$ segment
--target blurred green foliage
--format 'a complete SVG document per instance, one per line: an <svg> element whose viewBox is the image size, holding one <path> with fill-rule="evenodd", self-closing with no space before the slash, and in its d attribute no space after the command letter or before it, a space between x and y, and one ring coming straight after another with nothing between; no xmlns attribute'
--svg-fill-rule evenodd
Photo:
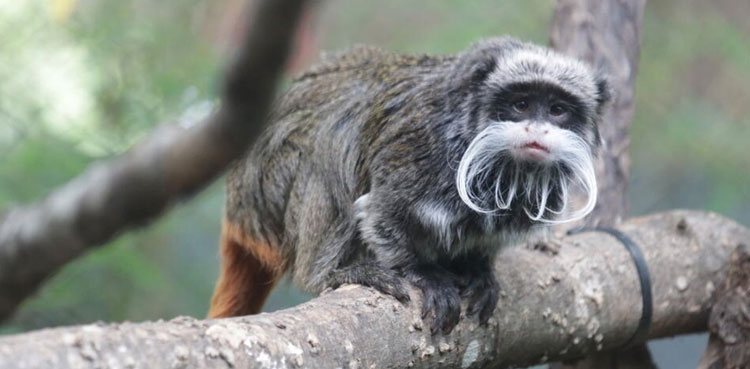
<svg viewBox="0 0 750 369"><path fill-rule="evenodd" d="M182 114L212 97L220 61L208 35L200 33L208 3L197 0L166 2L132 1L38 1L16 2L8 0L0 3L0 149L3 159L0 165L0 207L34 201L82 171L90 162L122 152L148 133L157 123L180 120ZM147 230L126 235L70 265L45 286L37 297L28 301L4 330L13 331L98 320L141 320L185 314L200 316L204 314L217 268L215 244L221 208L221 185L215 185L203 194L199 200L179 209ZM70 13L56 14L55 5L67 2L73 6Z"/></svg>
<svg viewBox="0 0 750 369"><path fill-rule="evenodd" d="M149 133L157 123L185 121L210 109L224 56L231 50L232 26L227 26L238 0L123 1L65 0L0 0L0 208L36 200L82 171L90 162L119 154ZM650 3L646 13L632 142L632 214L638 214L677 207L711 209L749 224L750 117L750 28L739 14L750 15L750 8L741 1L724 0L713 2L666 0ZM70 264L21 308L12 320L0 328L1 333L86 322L158 319L181 315L204 316L218 269L216 248L223 197L219 182L145 230L129 233ZM544 44L554 2L538 0L499 1L399 0L329 0L319 9L318 48L339 49L355 43L369 43L400 51L431 52L455 52L482 37L506 33ZM267 311L293 305L309 297L282 283L269 301Z"/></svg>

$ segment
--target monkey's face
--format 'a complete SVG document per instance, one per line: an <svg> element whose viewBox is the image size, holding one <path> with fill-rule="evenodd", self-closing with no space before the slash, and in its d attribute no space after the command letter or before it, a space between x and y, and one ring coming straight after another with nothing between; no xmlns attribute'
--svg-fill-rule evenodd
<svg viewBox="0 0 750 369"><path fill-rule="evenodd" d="M458 169L457 184L459 194L464 202L475 211L486 213L500 212L519 205L532 220L555 223L579 219L591 211L595 203L597 190L594 173L593 156L600 139L594 119L587 118L596 112L587 112L586 107L574 96L554 84L542 82L526 82L512 84L493 93L487 108L488 121L477 124L480 129L463 155ZM567 209L571 185L581 189L587 194L586 205L576 210Z"/></svg>
<svg viewBox="0 0 750 369"><path fill-rule="evenodd" d="M557 223L579 219L589 213L595 205L597 193L593 158L600 141L597 126L603 106L609 98L606 80L584 63L547 48L509 38L499 38L481 42L458 58L457 74L469 90L471 114L467 114L461 132L468 146L462 154L456 175L457 190L462 201L474 211L491 214L517 213L521 209L534 221ZM586 193L586 203L579 207L570 205L569 194L574 187Z"/></svg>
<svg viewBox="0 0 750 369"><path fill-rule="evenodd" d="M563 154L572 143L568 139L571 132L583 139L593 154L599 142L599 133L594 121L586 118L585 108L578 98L558 87L548 83L539 82L535 83L516 83L496 92L489 107L489 114L491 121L502 122L514 122L519 123L506 128L509 130L507 138L513 141L509 152L514 160L547 165L553 165L564 160Z"/></svg>

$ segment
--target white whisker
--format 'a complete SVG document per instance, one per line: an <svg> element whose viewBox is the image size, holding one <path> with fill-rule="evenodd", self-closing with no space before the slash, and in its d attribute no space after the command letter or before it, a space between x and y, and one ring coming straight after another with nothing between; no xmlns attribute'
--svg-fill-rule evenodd
<svg viewBox="0 0 750 369"><path fill-rule="evenodd" d="M515 161L509 159L510 150L519 147L522 143L524 122L493 122L472 140L462 157L457 170L456 184L460 198L472 210L486 214L493 214L509 209L516 198L520 196L525 200L518 203L531 220L547 223L561 223L581 219L592 211L596 202L597 188L592 156L590 148L585 140L573 132L555 127L551 129L548 139L552 142L549 153L554 163L539 163L536 167L526 164L522 165ZM575 186L586 194L585 204L579 209L569 211L569 185ZM559 198L560 204L556 210L548 203L554 191ZM489 178L490 174L497 178Z"/></svg>

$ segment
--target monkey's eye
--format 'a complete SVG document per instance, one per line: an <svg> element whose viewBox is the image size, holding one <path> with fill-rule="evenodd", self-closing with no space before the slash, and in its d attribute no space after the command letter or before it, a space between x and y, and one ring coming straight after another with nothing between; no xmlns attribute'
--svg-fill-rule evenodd
<svg viewBox="0 0 750 369"><path fill-rule="evenodd" d="M554 104L550 107L550 111L549 111L552 116L560 116L567 112L567 111L566 107L561 104Z"/></svg>
<svg viewBox="0 0 750 369"><path fill-rule="evenodd" d="M525 112L529 107L529 105L527 101L525 100L517 100L513 105L514 109L519 112Z"/></svg>

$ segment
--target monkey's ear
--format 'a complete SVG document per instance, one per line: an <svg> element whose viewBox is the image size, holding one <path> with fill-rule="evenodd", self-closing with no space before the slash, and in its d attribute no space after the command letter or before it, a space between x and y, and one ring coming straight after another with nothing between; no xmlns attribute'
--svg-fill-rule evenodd
<svg viewBox="0 0 750 369"><path fill-rule="evenodd" d="M496 68L497 62L493 56L489 55L483 55L483 57L476 61L471 67L470 75L469 77L472 85L479 85L483 83L487 79L489 74Z"/></svg>
<svg viewBox="0 0 750 369"><path fill-rule="evenodd" d="M597 106L597 111L600 115L603 111L603 107L612 99L612 92L608 81L606 77L601 73L596 77L597 96L596 100Z"/></svg>
<svg viewBox="0 0 750 369"><path fill-rule="evenodd" d="M467 82L475 86L482 83L487 79L488 75L496 69L499 57L503 54L515 48L521 47L521 43L516 39L509 37L500 37L482 40L473 45L467 50L459 55L454 73L454 77L463 83Z"/></svg>
<svg viewBox="0 0 750 369"><path fill-rule="evenodd" d="M459 91L465 89L474 90L481 87L487 79L490 74L496 68L497 62L492 54L481 52L474 53L466 53L460 56L446 80L451 91Z"/></svg>

